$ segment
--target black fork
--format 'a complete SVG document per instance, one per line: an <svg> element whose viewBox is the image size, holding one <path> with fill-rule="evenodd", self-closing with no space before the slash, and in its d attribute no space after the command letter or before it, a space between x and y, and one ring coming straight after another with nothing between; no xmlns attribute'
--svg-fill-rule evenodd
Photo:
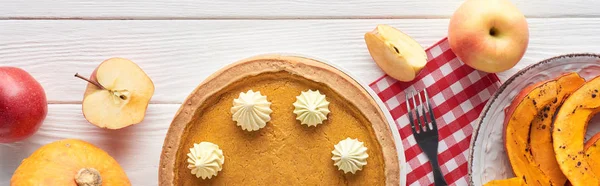
<svg viewBox="0 0 600 186"><path fill-rule="evenodd" d="M414 92L410 91L410 98L407 91L405 94L408 114L412 131L418 145L424 152L430 161L434 176L434 182L435 186L444 186L448 185L442 173L438 163L438 138L439 140L437 126L426 89L424 89L425 102L422 101L421 94L417 92L417 96L419 100L419 105L421 108L421 114L419 111ZM410 103L409 101L412 97L414 109L411 109ZM415 116L416 118L416 124L415 121Z"/></svg>

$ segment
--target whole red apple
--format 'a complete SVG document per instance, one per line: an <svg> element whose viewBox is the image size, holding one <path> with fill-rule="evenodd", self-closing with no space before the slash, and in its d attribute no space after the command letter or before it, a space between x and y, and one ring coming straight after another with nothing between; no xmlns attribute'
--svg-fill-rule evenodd
<svg viewBox="0 0 600 186"><path fill-rule="evenodd" d="M505 71L516 65L522 58L527 48L529 39L529 34L528 25L525 16L508 0L466 0L456 11L451 18L448 33L448 39L450 47L460 60L475 69L489 73L493 73Z"/></svg>
<svg viewBox="0 0 600 186"><path fill-rule="evenodd" d="M41 125L47 114L47 102L45 92L41 85L27 72L19 68L11 67L0 67L0 143L8 143L22 140L34 134Z"/></svg>

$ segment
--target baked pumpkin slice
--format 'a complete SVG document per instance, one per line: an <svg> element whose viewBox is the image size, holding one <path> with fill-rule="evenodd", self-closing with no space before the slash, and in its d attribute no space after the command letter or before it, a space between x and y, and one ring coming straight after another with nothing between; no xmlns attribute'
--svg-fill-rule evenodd
<svg viewBox="0 0 600 186"><path fill-rule="evenodd" d="M522 178L516 177L511 178L502 180L494 180L489 182L484 185L486 186L520 186L525 185Z"/></svg>
<svg viewBox="0 0 600 186"><path fill-rule="evenodd" d="M518 94L511 105L507 110L507 116L505 122L505 146L516 178L512 178L504 180L497 180L487 183L487 185L564 185L565 179L559 176L555 178L551 171L542 168L541 164L549 164L556 161L554 159L534 158L533 148L541 152L552 153L546 149L549 145L551 151L552 143L549 136L554 110L560 107L562 101L583 84L585 80L575 73L569 73L552 80L542 82L529 86ZM532 136L538 137L544 139L533 139Z"/></svg>
<svg viewBox="0 0 600 186"><path fill-rule="evenodd" d="M534 162L538 165L544 174L548 176L552 185L563 185L566 183L567 179L560 169L556 159L552 141L552 131L553 119L556 113L570 94L571 94L585 83L585 80L575 73L571 73L563 76L558 80L559 88L558 96L546 109L542 111L541 116L536 118L532 123L530 131L530 148Z"/></svg>
<svg viewBox="0 0 600 186"><path fill-rule="evenodd" d="M596 185L600 185L598 175L593 172L592 167L588 161L584 152L584 136L586 132L587 124L593 115L600 111L600 97L598 92L600 89L600 78L596 77L585 84L571 95L567 99L560 109L556 116L552 133L553 145L556 155L556 159L560 168L573 186Z"/></svg>
<svg viewBox="0 0 600 186"><path fill-rule="evenodd" d="M586 142L585 146L586 156L585 156L591 168L595 175L600 175L600 133L596 133L591 139Z"/></svg>

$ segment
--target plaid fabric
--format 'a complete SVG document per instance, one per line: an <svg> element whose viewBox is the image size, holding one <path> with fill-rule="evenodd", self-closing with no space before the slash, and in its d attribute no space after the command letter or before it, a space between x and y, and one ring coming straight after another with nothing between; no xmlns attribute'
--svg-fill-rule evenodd
<svg viewBox="0 0 600 186"><path fill-rule="evenodd" d="M473 125L488 100L498 88L501 83L495 74L490 74L475 70L461 62L450 49L449 44L445 38L426 50L429 61L414 81L410 82L399 82L386 75L369 85L378 95L386 105L399 129L407 164L407 177L406 184L412 186L433 185L433 173L427 157L418 146L411 131L406 107L404 90L416 90L421 91L427 87L434 114L438 125L439 138L438 157L441 169L449 185L468 185L468 171L467 160Z"/></svg>

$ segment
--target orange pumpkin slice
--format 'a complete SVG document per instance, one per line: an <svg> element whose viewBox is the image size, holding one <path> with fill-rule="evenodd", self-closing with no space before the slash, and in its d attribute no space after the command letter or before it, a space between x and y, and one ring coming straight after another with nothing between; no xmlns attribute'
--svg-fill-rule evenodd
<svg viewBox="0 0 600 186"><path fill-rule="evenodd" d="M558 80L559 90L558 95L554 101L543 110L540 116L535 119L531 126L530 133L530 147L534 163L538 165L544 174L549 177L551 185L563 185L566 183L567 179L560 169L556 159L552 141L551 129L553 124L553 119L556 113L570 94L571 94L585 83L585 80L575 73L564 75L564 76Z"/></svg>
<svg viewBox="0 0 600 186"><path fill-rule="evenodd" d="M587 161L591 167L592 171L595 175L600 175L600 133L596 133L585 145L586 157Z"/></svg>
<svg viewBox="0 0 600 186"><path fill-rule="evenodd" d="M527 87L516 97L511 105L507 110L507 117L505 121L505 144L508 156L514 173L516 178L504 180L499 180L487 183L486 185L546 185L551 183L555 185L563 185L566 179L554 178L552 174L548 174L542 169L541 164L547 164L547 161L555 161L554 159L546 160L540 158L536 159L532 152L531 142L538 139L531 138L532 131L536 137L547 138L542 141L536 142L535 148L540 152L544 151L545 144L551 147L549 131L552 121L553 111L560 107L561 102L585 82L577 73L570 73L553 80L541 82ZM540 130L535 132L539 126ZM548 144L542 142L547 140ZM548 135L544 134L546 131Z"/></svg>
<svg viewBox="0 0 600 186"><path fill-rule="evenodd" d="M494 180L489 182L484 185L486 186L519 186L526 185L523 183L523 179L518 177L514 177L512 178L501 180Z"/></svg>
<svg viewBox="0 0 600 186"><path fill-rule="evenodd" d="M11 178L11 186L26 186L49 185L74 186L127 186L131 185L129 180L125 173L115 159L101 149L89 143L80 140L72 139L65 139L44 145L27 158L24 159Z"/></svg>
<svg viewBox="0 0 600 186"><path fill-rule="evenodd" d="M596 77L588 82L567 98L557 114L552 132L553 144L554 150L556 154L556 159L560 168L573 186L580 186L599 185L599 176L592 171L592 167L588 161L584 152L584 136L586 132L587 125L591 117L595 114L600 111L600 93L597 92L600 90L600 78Z"/></svg>

